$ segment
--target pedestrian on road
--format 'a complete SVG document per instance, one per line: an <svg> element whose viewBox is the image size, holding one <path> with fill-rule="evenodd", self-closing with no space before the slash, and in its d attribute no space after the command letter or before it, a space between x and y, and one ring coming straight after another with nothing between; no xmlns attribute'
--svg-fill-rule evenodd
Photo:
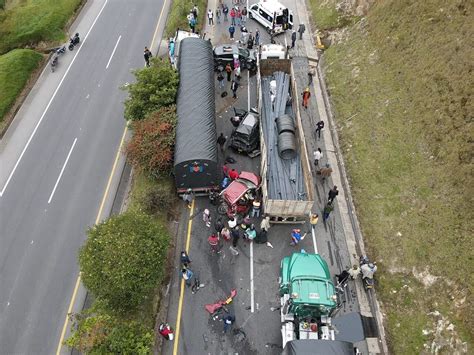
<svg viewBox="0 0 474 355"><path fill-rule="evenodd" d="M242 19L242 14L241 10L237 7L236 14L236 18L237 26L243 26L241 19Z"/></svg>
<svg viewBox="0 0 474 355"><path fill-rule="evenodd" d="M221 11L219 7L218 7L215 12L217 23L218 24L220 24L221 15Z"/></svg>
<svg viewBox="0 0 474 355"><path fill-rule="evenodd" d="M264 215L264 217L261 222L260 226L261 230L268 232L271 226L270 221L270 217Z"/></svg>
<svg viewBox="0 0 474 355"><path fill-rule="evenodd" d="M314 164L317 168L318 167L320 159L323 157L323 154L320 148L317 148L316 152L315 150L314 153Z"/></svg>
<svg viewBox="0 0 474 355"><path fill-rule="evenodd" d="M183 267L183 268L187 268L191 262L191 260L186 252L187 251L182 251L180 255L180 260Z"/></svg>
<svg viewBox="0 0 474 355"><path fill-rule="evenodd" d="M219 238L224 227L224 225L221 219L220 218L214 223L214 227L217 235Z"/></svg>
<svg viewBox="0 0 474 355"><path fill-rule="evenodd" d="M217 139L217 143L219 144L221 152L224 153L224 148L227 138L227 136L226 138L222 132L219 137Z"/></svg>
<svg viewBox="0 0 474 355"><path fill-rule="evenodd" d="M211 224L211 220L210 211L207 209L206 208L203 212L203 221L205 222L206 226L210 228Z"/></svg>
<svg viewBox="0 0 474 355"><path fill-rule="evenodd" d="M313 66L312 65L308 71L308 86L311 86L313 82L313 78L315 74L316 75L315 67Z"/></svg>
<svg viewBox="0 0 474 355"><path fill-rule="evenodd" d="M235 28L233 24L232 23L228 30L230 35L230 39L233 40L234 38Z"/></svg>
<svg viewBox="0 0 474 355"><path fill-rule="evenodd" d="M225 66L225 70L227 74L227 81L230 82L231 80L232 68L230 64L231 63L227 63L226 68Z"/></svg>
<svg viewBox="0 0 474 355"><path fill-rule="evenodd" d="M291 240L290 245L294 246L298 244L299 242L305 238L306 234L306 232L302 237L301 232L301 230L299 229L293 229L291 233Z"/></svg>
<svg viewBox="0 0 474 355"><path fill-rule="evenodd" d="M260 215L261 203L259 199L255 198L252 202L252 206L251 217L254 218L258 218Z"/></svg>
<svg viewBox="0 0 474 355"><path fill-rule="evenodd" d="M328 179L331 175L333 171L333 169L331 168L329 163L327 163L326 166L320 169L319 172L322 178L322 180L324 183L327 177Z"/></svg>
<svg viewBox="0 0 474 355"><path fill-rule="evenodd" d="M260 34L258 29L256 29L255 38L255 44L257 47L260 43Z"/></svg>
<svg viewBox="0 0 474 355"><path fill-rule="evenodd" d="M208 237L208 241L212 253L218 253L219 251L219 238L216 234L212 234L212 235Z"/></svg>
<svg viewBox="0 0 474 355"><path fill-rule="evenodd" d="M291 48L294 48L295 47L295 43L297 38L297 34L296 31L293 31L291 37Z"/></svg>
<svg viewBox="0 0 474 355"><path fill-rule="evenodd" d="M247 43L247 48L249 49L253 49L254 41L254 37L252 36L252 32L250 32Z"/></svg>
<svg viewBox="0 0 474 355"><path fill-rule="evenodd" d="M328 202L324 208L323 213L323 222L325 223L329 217L330 213L334 210L334 207L332 202Z"/></svg>
<svg viewBox="0 0 474 355"><path fill-rule="evenodd" d="M168 323L161 323L159 327L159 333L167 340L173 340L173 331L171 327Z"/></svg>
<svg viewBox="0 0 474 355"><path fill-rule="evenodd" d="M330 191L329 189L328 198L328 202L330 202L332 203L334 199L335 199L339 192L337 188L337 186L334 186Z"/></svg>
<svg viewBox="0 0 474 355"><path fill-rule="evenodd" d="M185 281L187 287L191 286L192 282L192 277L193 279L194 273L188 268L182 268L181 272L182 276L182 277Z"/></svg>
<svg viewBox="0 0 474 355"><path fill-rule="evenodd" d="M321 130L324 129L324 121L320 120L322 121L317 122L316 126L315 135L317 135L318 139L320 139Z"/></svg>
<svg viewBox="0 0 474 355"><path fill-rule="evenodd" d="M209 26L214 26L214 18L213 20L214 15L212 10L210 9L209 8L207 16L208 18L208 22Z"/></svg>
<svg viewBox="0 0 474 355"><path fill-rule="evenodd" d="M235 321L235 316L234 316L230 314L226 316L223 319L224 328L223 333L227 333L228 330L231 329L232 326Z"/></svg>
<svg viewBox="0 0 474 355"><path fill-rule="evenodd" d="M255 239L257 235L254 224L251 224L249 228L246 229L244 234L246 239L249 239L247 240L251 241Z"/></svg>
<svg viewBox="0 0 474 355"><path fill-rule="evenodd" d="M224 22L227 22L228 20L228 16L229 10L227 5L225 4L223 5L223 9L222 11L224 15Z"/></svg>
<svg viewBox="0 0 474 355"><path fill-rule="evenodd" d="M316 226L318 222L319 217L318 214L314 213L315 214L311 213L310 216L310 224L312 229L314 229Z"/></svg>
<svg viewBox="0 0 474 355"><path fill-rule="evenodd" d="M229 241L231 237L231 233L229 229L225 227L223 227L220 233L223 239L227 241Z"/></svg>
<svg viewBox="0 0 474 355"><path fill-rule="evenodd" d="M240 237L240 232L238 227L237 226L231 230L232 244L233 247L236 248L238 243L238 241Z"/></svg>
<svg viewBox="0 0 474 355"><path fill-rule="evenodd" d="M225 87L224 80L224 76L222 72L223 71L219 71L219 72L217 76L217 80L219 85L218 85L220 90L224 89Z"/></svg>
<svg viewBox="0 0 474 355"><path fill-rule="evenodd" d="M152 54L150 50L146 47L145 46L144 53L144 57L146 64L147 67L150 67L150 59L152 56Z"/></svg>
<svg viewBox="0 0 474 355"><path fill-rule="evenodd" d="M348 270L348 271L350 275L353 280L357 279L361 271L360 267L357 265L353 265L351 269Z"/></svg>
<svg viewBox="0 0 474 355"><path fill-rule="evenodd" d="M236 12L235 8L233 8L230 10L231 24L233 26L237 25L236 24Z"/></svg>
<svg viewBox="0 0 474 355"><path fill-rule="evenodd" d="M298 30L300 36L299 37L300 40L302 40L303 33L305 32L305 28L306 29L304 24L300 24Z"/></svg>
<svg viewBox="0 0 474 355"><path fill-rule="evenodd" d="M233 218L232 216L230 220L229 218L228 225L230 230L233 230L237 225L237 221L235 217L233 215Z"/></svg>
<svg viewBox="0 0 474 355"><path fill-rule="evenodd" d="M190 208L191 208L192 202L194 198L194 195L192 189L189 188L183 195L182 197L183 201L187 203L187 207Z"/></svg>
<svg viewBox="0 0 474 355"><path fill-rule="evenodd" d="M309 100L309 99L311 95L309 86L308 88L307 86L302 94L303 100L303 106L306 110L308 108Z"/></svg>
<svg viewBox="0 0 474 355"><path fill-rule="evenodd" d="M248 12L247 7L245 7L242 9L241 16L241 20L243 24L246 24Z"/></svg>
<svg viewBox="0 0 474 355"><path fill-rule="evenodd" d="M237 91L239 86L235 79L233 81L232 80L231 89L233 93L233 98L236 99L237 99Z"/></svg>

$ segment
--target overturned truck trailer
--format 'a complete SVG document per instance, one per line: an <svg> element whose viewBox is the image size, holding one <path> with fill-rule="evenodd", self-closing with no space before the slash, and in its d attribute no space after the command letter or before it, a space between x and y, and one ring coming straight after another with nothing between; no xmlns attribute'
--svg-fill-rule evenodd
<svg viewBox="0 0 474 355"><path fill-rule="evenodd" d="M262 188L264 211L273 223L286 223L305 222L312 209L315 194L310 165L299 108L296 84L293 78L293 70L291 60L287 59L262 59L259 64L258 79L259 91L258 105L261 115L260 135Z"/></svg>
<svg viewBox="0 0 474 355"><path fill-rule="evenodd" d="M178 193L182 193L191 188L195 193L205 193L218 187L219 181L217 161L218 157L216 141L217 138L215 120L214 69L212 46L210 42L199 38L185 38L180 42L179 69L180 80L177 101L177 120L174 167L175 181Z"/></svg>

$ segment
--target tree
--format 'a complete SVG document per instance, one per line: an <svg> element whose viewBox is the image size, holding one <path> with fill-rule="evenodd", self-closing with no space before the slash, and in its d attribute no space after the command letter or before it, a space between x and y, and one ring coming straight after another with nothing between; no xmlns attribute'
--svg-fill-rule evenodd
<svg viewBox="0 0 474 355"><path fill-rule="evenodd" d="M126 150L128 160L136 170L142 171L153 177L157 177L165 174L169 172L172 165L173 159L175 137L176 115L176 107L174 106L160 108L158 111L152 113L144 120L133 122L132 126L134 133L132 138L128 144Z"/></svg>
<svg viewBox="0 0 474 355"><path fill-rule="evenodd" d="M169 237L165 229L158 224L148 215L140 211L130 210L120 215L115 216L93 227L88 230L88 239L80 251L79 260L82 280L87 289L99 300L112 310L122 313L132 312L149 297L152 290L162 278Z"/></svg>
<svg viewBox="0 0 474 355"><path fill-rule="evenodd" d="M67 339L66 344L71 347L76 349L82 353L89 354L134 354L145 355L150 354L153 343L153 330L136 321L122 320L117 317L108 314L99 308L94 306L92 309L84 311L74 316L73 329L71 337Z"/></svg>
<svg viewBox="0 0 474 355"><path fill-rule="evenodd" d="M129 97L125 102L125 118L128 120L139 120L143 119L152 112L156 111L160 108L172 105L176 102L177 91L179 83L179 78L177 72L172 68L170 64L153 57L151 66L146 68L134 70L133 73L136 78L136 82L123 87L129 93Z"/></svg>

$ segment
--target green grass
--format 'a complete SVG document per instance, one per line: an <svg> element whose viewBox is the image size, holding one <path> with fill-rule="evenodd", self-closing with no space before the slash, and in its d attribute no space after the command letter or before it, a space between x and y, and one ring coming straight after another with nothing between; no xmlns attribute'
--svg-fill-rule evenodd
<svg viewBox="0 0 474 355"><path fill-rule="evenodd" d="M473 263L473 174L472 75L471 60L474 56L472 38L472 4L463 0L448 2L438 0L422 1L394 0L376 3L369 12L364 26L359 23L350 27L348 40L326 50L324 69L334 105L339 134L358 213L369 254L381 263L379 294L387 317L387 328L391 350L397 354L420 353L423 345L434 340L434 335L422 335L422 329L433 329L435 321L428 313L437 310L454 324L457 336L472 346L474 321L471 316L474 312L472 293L474 288ZM426 269L439 279L432 286L425 286L414 280L412 269L418 272ZM401 281L410 283L413 293L399 292ZM441 352L452 353L452 349L447 346Z"/></svg>
<svg viewBox="0 0 474 355"><path fill-rule="evenodd" d="M83 0L26 0L15 2L11 1L11 7L7 1L6 5L6 10L0 12L0 55L16 48L35 47L41 42L58 42L64 40L65 36L64 31L64 27Z"/></svg>
<svg viewBox="0 0 474 355"><path fill-rule="evenodd" d="M313 22L318 30L324 31L327 30L331 30L343 27L348 25L352 23L357 19L355 16L347 15L340 11L336 11L336 0L329 0L321 2L316 0L309 0L308 4L309 6Z"/></svg>
<svg viewBox="0 0 474 355"><path fill-rule="evenodd" d="M168 15L166 27L165 32L165 36L168 38L173 36L175 32L178 28L183 30L190 31L190 28L186 16L187 16L195 3L198 7L199 12L198 16L199 20L195 30L201 32L204 21L206 21L207 1L201 0L174 0L170 12Z"/></svg>
<svg viewBox="0 0 474 355"><path fill-rule="evenodd" d="M26 49L17 49L0 56L0 129L4 117L15 101L17 97L30 77L31 73L36 69L43 58L42 55L34 51Z"/></svg>

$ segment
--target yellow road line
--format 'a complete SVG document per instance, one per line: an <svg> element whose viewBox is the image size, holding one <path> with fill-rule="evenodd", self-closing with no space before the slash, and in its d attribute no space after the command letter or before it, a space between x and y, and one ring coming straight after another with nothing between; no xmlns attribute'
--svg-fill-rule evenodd
<svg viewBox="0 0 474 355"><path fill-rule="evenodd" d="M95 222L95 224L98 224L101 218L102 213L110 188L113 177L117 166L128 129L125 127L116 156L107 184L101 203ZM73 291L72 297L69 305L66 317L61 334L56 353L56 355L59 355L61 350L67 328L69 318L69 314L71 314L75 301L79 287L81 278L80 273L76 281L75 287Z"/></svg>
<svg viewBox="0 0 474 355"><path fill-rule="evenodd" d="M184 293L185 290L184 285L185 284L184 279L181 279L180 290L180 294L178 306L178 310L177 317L175 333L175 340L173 350L173 355L177 355L178 353L180 326ZM191 206L190 213L190 217L188 223L186 246L185 249L187 254L189 253L190 241L192 226L192 220L191 216L193 215L195 200L193 199Z"/></svg>

